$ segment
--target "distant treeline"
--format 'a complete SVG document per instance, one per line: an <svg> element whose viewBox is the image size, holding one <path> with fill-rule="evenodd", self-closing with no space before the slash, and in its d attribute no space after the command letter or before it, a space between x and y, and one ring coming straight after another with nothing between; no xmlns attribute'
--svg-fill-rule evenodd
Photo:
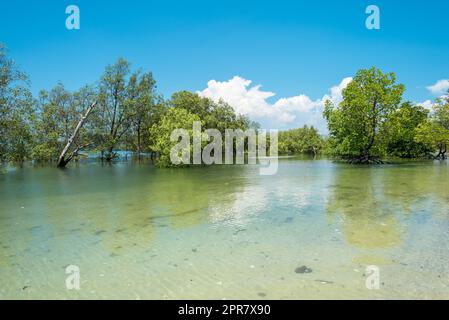
<svg viewBox="0 0 449 320"><path fill-rule="evenodd" d="M233 108L223 101L216 102L192 92L182 91L174 93L170 99L164 99L157 91L152 73L132 70L130 63L123 59L106 67L96 84L86 86L74 92L67 91L61 82L49 90L42 90L36 98L31 94L27 76L17 68L12 60L7 57L5 47L0 44L0 163L30 160L56 162L64 149L68 149L69 159L82 157L81 151L97 152L102 159L109 161L117 157L117 150L128 150L138 155L145 154L156 155L160 166L170 166L169 156L171 147L170 134L174 129L181 128L191 130L193 121L200 121L204 129L217 129L222 133L227 129L258 129L259 125L245 116L236 114ZM279 132L279 153L284 154L308 153L314 155L325 153L360 162L370 162L386 155L410 158L427 156L437 151L439 158L444 159L449 138L449 98L437 100L432 112L408 102L402 102L404 86L395 84L394 74L384 75L379 69L360 70L353 80L343 92L343 101L337 107L328 101L324 112L329 128L329 137L322 137L314 127L306 127ZM79 121L90 107L92 111L84 122Z"/></svg>
<svg viewBox="0 0 449 320"><path fill-rule="evenodd" d="M310 154L315 156L320 153L323 153L326 145L326 141L318 132L314 127L310 127L306 125L302 128L293 129L279 132L278 139L278 150L280 154Z"/></svg>

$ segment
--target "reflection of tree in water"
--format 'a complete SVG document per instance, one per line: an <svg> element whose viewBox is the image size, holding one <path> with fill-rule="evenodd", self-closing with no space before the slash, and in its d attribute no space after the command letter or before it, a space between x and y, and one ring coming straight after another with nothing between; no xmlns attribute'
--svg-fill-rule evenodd
<svg viewBox="0 0 449 320"><path fill-rule="evenodd" d="M244 185L245 177L241 174L244 168L225 166L178 169L156 169L145 166L127 166L117 165L109 168L85 167L80 170L69 170L65 172L53 171L48 178L36 181L37 185L33 187L34 193L27 206L39 212L40 222L29 223L29 227L44 225L46 232L41 237L51 236L56 250L64 251L68 239L73 245L73 250L77 250L87 243L104 248L112 255L121 254L124 250L134 247L151 245L159 229L166 227L178 229L198 225L210 218L210 207L226 207L230 200L229 195L235 194L237 189Z"/></svg>
<svg viewBox="0 0 449 320"><path fill-rule="evenodd" d="M400 227L392 209L390 207L383 195L383 185L379 181L379 171L373 168L363 167L357 167L341 166L335 172L334 183L331 187L329 200L327 208L328 215L333 219L340 217L342 222L342 226L345 237L348 243L358 248L377 249L384 249L391 248L399 244L401 240L401 234Z"/></svg>
<svg viewBox="0 0 449 320"><path fill-rule="evenodd" d="M203 167L183 169L171 169L159 170L155 173L152 184L158 187L153 189L148 203L151 209L151 219L162 221L167 218L166 222L173 228L182 228L199 224L210 218L210 208L219 206L225 208L228 204L230 194L234 194L236 190L242 187L245 182L245 178L242 174L245 169L241 167L219 166L213 167Z"/></svg>
<svg viewBox="0 0 449 320"><path fill-rule="evenodd" d="M118 254L127 248L152 244L158 229L166 227L178 229L200 224L209 219L210 207L226 206L230 200L228 195L232 194L244 184L245 178L242 174L243 168L227 166L219 167L198 167L183 169L157 169L146 166L132 166L119 164L108 167L84 167L79 170L71 168L65 171L45 170L45 175L31 171L34 178L29 188L26 207L32 209L34 221L28 217L26 227L42 227L38 234L41 240L51 236L53 248L60 251L66 250L67 241L72 242L73 251L83 250L86 243L106 249L113 255ZM23 195L18 192L11 204L23 202ZM30 240L36 240L36 235L30 235Z"/></svg>
<svg viewBox="0 0 449 320"><path fill-rule="evenodd" d="M424 212L428 212L436 216L447 217L449 213L449 189L448 185L449 173L449 168L446 162L435 163L427 162L423 163L406 163L390 168L388 172L382 175L382 181L385 199L398 211L405 214L419 214Z"/></svg>

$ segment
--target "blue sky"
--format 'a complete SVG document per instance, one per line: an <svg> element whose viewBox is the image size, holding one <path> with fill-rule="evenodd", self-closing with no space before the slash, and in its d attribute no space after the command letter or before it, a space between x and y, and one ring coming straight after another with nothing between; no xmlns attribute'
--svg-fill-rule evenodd
<svg viewBox="0 0 449 320"><path fill-rule="evenodd" d="M18 1L3 2L0 6L0 41L7 45L10 55L30 77L33 93L50 88L60 80L70 89L76 89L85 84L97 81L105 66L120 57L128 59L134 67L152 71L157 81L160 92L166 97L178 90L204 91L212 79L214 88L202 92L214 98L221 94L236 103L243 98L240 111L250 110L250 114L265 126L292 127L311 122L308 105L316 112L324 95L332 95L329 90L360 69L374 65L385 71L394 71L399 81L405 84L407 89L405 98L417 102L433 99L437 96L426 88L440 80L449 79L449 35L447 24L449 0L421 1L386 0L272 1L95 1L91 0L51 1ZM79 5L81 13L81 30L70 30L65 29L65 8L71 4ZM381 30L365 29L365 8L371 3L380 7ZM273 121L282 111L272 114L268 109L275 105L281 110L286 104L294 116L283 121ZM252 103L265 103L266 112L258 115Z"/></svg>

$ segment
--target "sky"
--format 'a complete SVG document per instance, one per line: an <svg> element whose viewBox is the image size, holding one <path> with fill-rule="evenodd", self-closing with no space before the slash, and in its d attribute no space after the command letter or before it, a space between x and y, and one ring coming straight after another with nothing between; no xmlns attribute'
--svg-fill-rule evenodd
<svg viewBox="0 0 449 320"><path fill-rule="evenodd" d="M341 91L359 69L375 66L386 72L395 72L398 81L406 86L405 99L428 106L449 87L449 34L447 24L448 0L409 1L393 0L250 1L219 0L199 1L142 1L64 0L28 1L3 1L0 5L0 39L8 48L9 56L29 75L32 91L35 95L42 89L50 89L60 80L69 90L75 90L86 84L96 84L106 66L122 56L132 63L133 68L153 72L160 93L167 99L178 90L190 90L215 100L222 98L233 106L237 112L246 114L266 128L287 129L307 124L317 126L321 132L326 132L326 125L321 115L324 100L330 99L337 103L341 100ZM77 5L80 10L80 30L66 29L66 8L70 5ZM369 5L376 5L380 11L380 30L368 30L364 22L369 15L365 11Z"/></svg>

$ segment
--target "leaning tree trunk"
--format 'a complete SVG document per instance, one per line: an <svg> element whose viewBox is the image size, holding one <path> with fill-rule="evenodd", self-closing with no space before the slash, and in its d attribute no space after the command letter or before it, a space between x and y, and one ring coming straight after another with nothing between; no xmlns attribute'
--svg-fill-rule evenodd
<svg viewBox="0 0 449 320"><path fill-rule="evenodd" d="M66 166L73 158L75 156L76 156L81 149L86 147L91 144L88 144L82 145L75 148L73 152L68 156L67 155L70 149L74 143L80 129L81 129L92 110L96 105L97 102L93 102L90 106L86 111L84 115L81 118L76 127L74 131L70 137L66 145L60 155L58 161L58 167L62 168Z"/></svg>

